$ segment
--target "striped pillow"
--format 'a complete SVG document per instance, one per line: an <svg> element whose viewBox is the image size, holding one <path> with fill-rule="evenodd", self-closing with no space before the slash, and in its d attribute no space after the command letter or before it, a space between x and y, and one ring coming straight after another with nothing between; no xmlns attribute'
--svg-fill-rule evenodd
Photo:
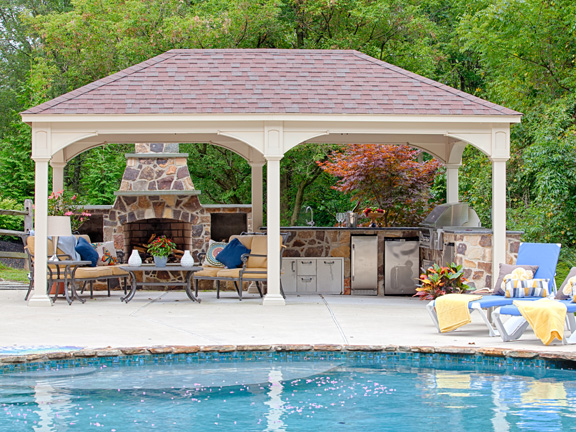
<svg viewBox="0 0 576 432"><path fill-rule="evenodd" d="M509 298L538 297L547 297L549 294L549 279L537 279L523 280L507 279L505 282L505 296Z"/></svg>

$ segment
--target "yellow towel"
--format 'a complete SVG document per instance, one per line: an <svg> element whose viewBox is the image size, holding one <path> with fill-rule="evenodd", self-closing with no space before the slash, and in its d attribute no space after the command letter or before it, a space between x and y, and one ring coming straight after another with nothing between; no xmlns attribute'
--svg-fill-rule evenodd
<svg viewBox="0 0 576 432"><path fill-rule="evenodd" d="M566 305L557 301L549 299L542 299L535 301L514 301L514 305L517 306L521 314L529 323L537 337L546 345L549 345L555 338L563 340L564 326L567 310Z"/></svg>
<svg viewBox="0 0 576 432"><path fill-rule="evenodd" d="M438 297L435 301L435 307L441 332L449 332L471 322L470 314L468 304L471 301L478 300L483 297L479 295L448 294Z"/></svg>

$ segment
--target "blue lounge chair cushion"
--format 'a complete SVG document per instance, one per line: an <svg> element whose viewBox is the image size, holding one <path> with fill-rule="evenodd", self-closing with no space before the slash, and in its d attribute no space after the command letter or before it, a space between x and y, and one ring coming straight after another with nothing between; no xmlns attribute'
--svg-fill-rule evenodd
<svg viewBox="0 0 576 432"><path fill-rule="evenodd" d="M511 305L504 306L500 308L500 315L522 316L519 310L515 305L511 304ZM557 300L566 305L567 309L567 313L576 313L576 303L573 303L569 300ZM524 300L531 300L529 299L521 299Z"/></svg>

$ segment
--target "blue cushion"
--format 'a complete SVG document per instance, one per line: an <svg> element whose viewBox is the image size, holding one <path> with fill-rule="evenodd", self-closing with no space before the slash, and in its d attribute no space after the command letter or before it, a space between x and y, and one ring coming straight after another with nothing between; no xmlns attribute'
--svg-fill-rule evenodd
<svg viewBox="0 0 576 432"><path fill-rule="evenodd" d="M239 268L242 264L241 256L246 253L250 253L250 249L247 248L236 238L226 245L226 246L216 257L216 259L225 265L228 269Z"/></svg>
<svg viewBox="0 0 576 432"><path fill-rule="evenodd" d="M99 256L96 250L88 241L81 237L79 237L78 242L75 248L76 252L80 254L81 259L87 261L91 261L91 266L96 267L99 257Z"/></svg>

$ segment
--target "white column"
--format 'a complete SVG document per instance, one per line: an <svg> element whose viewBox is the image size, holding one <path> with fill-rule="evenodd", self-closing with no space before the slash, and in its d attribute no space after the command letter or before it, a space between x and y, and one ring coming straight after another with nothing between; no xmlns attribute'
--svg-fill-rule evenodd
<svg viewBox="0 0 576 432"><path fill-rule="evenodd" d="M252 230L256 232L263 224L263 168L264 162L250 162L251 170L251 191L252 213Z"/></svg>
<svg viewBox="0 0 576 432"><path fill-rule="evenodd" d="M267 164L267 240L268 258L267 293L263 301L263 305L285 305L285 301L280 291L280 276L281 272L280 263L280 249L281 245L280 240L280 161L283 156L266 156Z"/></svg>
<svg viewBox="0 0 576 432"><path fill-rule="evenodd" d="M447 203L459 203L459 171L460 164L452 164L448 163L445 164L446 170L446 177L447 199Z"/></svg>
<svg viewBox="0 0 576 432"><path fill-rule="evenodd" d="M499 159L492 159L492 228L493 232L492 247L492 287L494 287L499 271L499 264L506 262L506 251L507 247L506 236L506 192L507 188L506 179L506 163L507 159Z"/></svg>
<svg viewBox="0 0 576 432"><path fill-rule="evenodd" d="M51 301L47 294L47 222L48 200L48 182L49 158L34 158L35 162L35 242L34 265L34 288L31 296L28 301L28 306L52 306Z"/></svg>
<svg viewBox="0 0 576 432"><path fill-rule="evenodd" d="M64 162L59 162L51 161L49 165L53 168L52 177L52 192L58 192L64 190L64 168L67 164Z"/></svg>

